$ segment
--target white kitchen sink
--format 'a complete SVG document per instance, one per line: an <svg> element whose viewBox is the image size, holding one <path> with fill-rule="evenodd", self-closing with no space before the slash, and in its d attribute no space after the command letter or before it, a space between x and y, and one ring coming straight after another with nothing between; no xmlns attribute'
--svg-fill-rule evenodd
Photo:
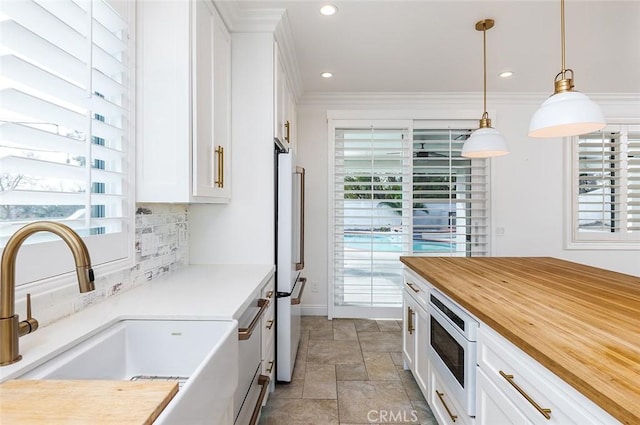
<svg viewBox="0 0 640 425"><path fill-rule="evenodd" d="M237 321L155 320L121 320L94 335L79 340L77 344L39 366L22 375L17 379L104 379L108 380L161 379L178 380L181 388L154 424L216 424L224 422L229 410L238 379L237 346Z"/></svg>

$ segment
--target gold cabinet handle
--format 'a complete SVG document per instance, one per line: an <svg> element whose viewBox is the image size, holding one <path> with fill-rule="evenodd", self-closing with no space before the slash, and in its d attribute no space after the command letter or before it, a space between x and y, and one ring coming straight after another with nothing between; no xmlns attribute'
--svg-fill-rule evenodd
<svg viewBox="0 0 640 425"><path fill-rule="evenodd" d="M536 402L521 388L514 382L514 375L507 374L501 370L499 372L502 377L512 386L540 413L548 420L552 419L551 418L551 409L543 408Z"/></svg>
<svg viewBox="0 0 640 425"><path fill-rule="evenodd" d="M271 299L273 295L274 291L272 290L271 290L267 292L266 297L267 299Z"/></svg>
<svg viewBox="0 0 640 425"><path fill-rule="evenodd" d="M297 297L291 299L291 305L298 305L301 303L301 299L304 291L307 280L308 279L303 277L299 279L301 284L301 286Z"/></svg>
<svg viewBox="0 0 640 425"><path fill-rule="evenodd" d="M413 324L413 320L414 310L410 307L406 307L408 308L407 323L407 330L410 335L412 335L412 334L415 329Z"/></svg>
<svg viewBox="0 0 640 425"><path fill-rule="evenodd" d="M260 318L269 305L269 301L265 299L258 299L258 305L260 309L247 328L238 328L238 340L246 340L250 338L254 329L258 322Z"/></svg>
<svg viewBox="0 0 640 425"><path fill-rule="evenodd" d="M269 364L269 365L266 369L267 373L271 373L273 369L274 365L274 361L270 361Z"/></svg>
<svg viewBox="0 0 640 425"><path fill-rule="evenodd" d="M284 139L288 142L290 142L290 123L289 121L285 121L287 122L284 124L285 130L286 131Z"/></svg>
<svg viewBox="0 0 640 425"><path fill-rule="evenodd" d="M222 146L218 146L215 150L216 155L218 164L217 175L216 179L214 181L214 185L220 188L224 188L224 149Z"/></svg>
<svg viewBox="0 0 640 425"><path fill-rule="evenodd" d="M274 320L270 320L268 321L267 322L266 329L271 330L272 326L273 328Z"/></svg>
<svg viewBox="0 0 640 425"><path fill-rule="evenodd" d="M305 214L304 210L305 204L305 189L306 173L304 168L300 167L296 167L295 173L300 175L300 231L299 251L300 257L300 262L296 263L295 269L298 271L304 269L304 249L305 235L304 231L305 223Z"/></svg>
<svg viewBox="0 0 640 425"><path fill-rule="evenodd" d="M458 417L457 415L453 415L451 411L447 405L443 397L445 393L442 393L437 390L435 390L436 394L440 400L449 416L454 423Z"/></svg>
<svg viewBox="0 0 640 425"><path fill-rule="evenodd" d="M270 380L268 376L264 375L260 375L258 379L258 383L262 386L257 402L255 406L250 420L248 425L254 425L257 423L262 405L262 402L268 389Z"/></svg>
<svg viewBox="0 0 640 425"><path fill-rule="evenodd" d="M409 282L405 283L416 293L420 292L420 290L414 286L416 285L414 284Z"/></svg>

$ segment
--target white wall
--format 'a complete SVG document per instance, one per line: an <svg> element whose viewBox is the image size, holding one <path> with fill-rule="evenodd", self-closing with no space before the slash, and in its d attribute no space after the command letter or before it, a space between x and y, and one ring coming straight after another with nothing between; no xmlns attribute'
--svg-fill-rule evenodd
<svg viewBox="0 0 640 425"><path fill-rule="evenodd" d="M564 173L568 158L564 158L563 140L557 139L532 139L526 135L530 117L547 95L506 96L497 101L491 96L489 113L495 127L507 138L511 152L508 156L492 159L491 169L492 223L492 256L551 256L634 275L640 276L640 251L608 250L589 251L564 249L564 218L565 202ZM298 163L307 169L307 218L305 247L307 254L304 273L312 285L303 298L303 314L326 314L327 300L328 182L328 139L327 110L392 110L453 111L476 109L480 118L482 101L478 95L426 96L422 99L414 94L403 99L399 97L376 99L365 96L350 99L343 97L335 101L325 99L309 99L298 105ZM607 118L633 118L640 121L640 103L635 95L632 100L602 96L593 98L602 106ZM498 228L503 229L503 235L495 236Z"/></svg>
<svg viewBox="0 0 640 425"><path fill-rule="evenodd" d="M219 205L191 205L190 259L192 264L246 264L250 263L273 264L275 255L274 193L273 138L274 110L273 75L273 33L232 33L232 129L231 164L231 200L229 204Z"/></svg>

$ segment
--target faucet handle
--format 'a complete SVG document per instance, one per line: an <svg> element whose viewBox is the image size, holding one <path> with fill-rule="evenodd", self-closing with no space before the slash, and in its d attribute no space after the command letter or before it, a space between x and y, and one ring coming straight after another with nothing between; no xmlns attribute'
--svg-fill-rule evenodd
<svg viewBox="0 0 640 425"><path fill-rule="evenodd" d="M37 330L39 325L37 320L32 317L31 298L31 294L27 292L26 299L27 319L19 322L19 337L33 332Z"/></svg>

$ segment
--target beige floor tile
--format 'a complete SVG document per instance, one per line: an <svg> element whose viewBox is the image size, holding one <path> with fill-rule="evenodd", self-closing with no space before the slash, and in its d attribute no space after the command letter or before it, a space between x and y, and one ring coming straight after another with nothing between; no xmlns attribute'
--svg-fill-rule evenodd
<svg viewBox="0 0 640 425"><path fill-rule="evenodd" d="M294 398L301 399L303 394L304 379L292 379L291 383L278 383L275 385L275 389L273 393L269 396L269 401L272 398L288 398L286 399Z"/></svg>
<svg viewBox="0 0 640 425"><path fill-rule="evenodd" d="M336 400L285 399L270 399L262 410L262 415L259 424L264 425L339 425L337 402Z"/></svg>
<svg viewBox="0 0 640 425"><path fill-rule="evenodd" d="M401 327L396 320L376 320L377 324L380 331L384 332L391 331L401 331Z"/></svg>
<svg viewBox="0 0 640 425"><path fill-rule="evenodd" d="M410 370L403 370L399 368L398 373L409 398L412 401L425 401L424 396Z"/></svg>
<svg viewBox="0 0 640 425"><path fill-rule="evenodd" d="M412 415L416 414L400 382L388 381L338 381L338 407L341 422L352 423L366 423L370 422L393 423L411 423Z"/></svg>
<svg viewBox="0 0 640 425"><path fill-rule="evenodd" d="M399 352L392 352L390 353L392 360L396 366L403 366L403 357L402 352L398 351Z"/></svg>
<svg viewBox="0 0 640 425"><path fill-rule="evenodd" d="M346 324L344 323L338 326L334 326L333 333L333 339L338 340L344 340L357 341L358 337L356 329L354 323L348 323Z"/></svg>
<svg viewBox="0 0 640 425"><path fill-rule="evenodd" d="M297 359L295 363L293 372L292 376L292 380L299 379L304 379L305 374L306 370L306 354L303 359Z"/></svg>
<svg viewBox="0 0 640 425"><path fill-rule="evenodd" d="M367 371L364 364L336 364L336 376L337 380L342 381L365 381L369 379L367 373Z"/></svg>
<svg viewBox="0 0 640 425"><path fill-rule="evenodd" d="M379 331L379 329L376 321L375 320L363 319L354 319L354 324L358 332L368 331L369 332L375 332Z"/></svg>
<svg viewBox="0 0 640 425"><path fill-rule="evenodd" d="M390 332L359 332L358 335L362 351L373 352L397 352L402 346L402 335L400 331Z"/></svg>
<svg viewBox="0 0 640 425"><path fill-rule="evenodd" d="M319 316L301 316L301 331L309 330L326 329L333 329L332 321L328 320L327 317Z"/></svg>
<svg viewBox="0 0 640 425"><path fill-rule="evenodd" d="M362 354L358 345L352 341L340 341L310 340L307 357L307 368L310 363L333 364L352 364L363 363Z"/></svg>
<svg viewBox="0 0 640 425"><path fill-rule="evenodd" d="M337 397L336 378L335 365L307 364L304 382L303 398L308 399L336 399Z"/></svg>
<svg viewBox="0 0 640 425"><path fill-rule="evenodd" d="M358 319L354 319L336 318L338 319L333 319L332 322L334 328L339 327L347 326L348 327L354 325L354 321Z"/></svg>
<svg viewBox="0 0 640 425"><path fill-rule="evenodd" d="M421 425L438 425L433 413L428 405L427 401L412 401L411 403L417 414L418 420Z"/></svg>
<svg viewBox="0 0 640 425"><path fill-rule="evenodd" d="M368 376L371 381L400 381L400 377L397 372L396 368L391 358L390 353L384 352L362 352Z"/></svg>
<svg viewBox="0 0 640 425"><path fill-rule="evenodd" d="M331 327L326 329L313 329L309 331L309 340L333 340L334 338L334 331Z"/></svg>

